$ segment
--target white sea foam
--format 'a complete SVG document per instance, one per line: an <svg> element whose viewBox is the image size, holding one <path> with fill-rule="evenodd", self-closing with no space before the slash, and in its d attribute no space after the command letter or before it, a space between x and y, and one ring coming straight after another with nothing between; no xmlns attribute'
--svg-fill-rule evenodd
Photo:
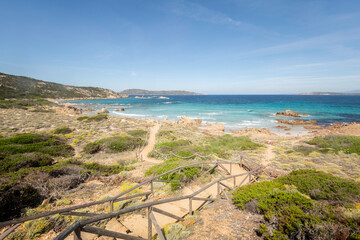
<svg viewBox="0 0 360 240"><path fill-rule="evenodd" d="M112 111L112 113L120 116L131 117L145 117L150 115L137 114L127 113L126 113L114 111Z"/></svg>
<svg viewBox="0 0 360 240"><path fill-rule="evenodd" d="M210 116L223 115L223 113L221 112L211 112L207 113L199 113L199 115L205 115Z"/></svg>

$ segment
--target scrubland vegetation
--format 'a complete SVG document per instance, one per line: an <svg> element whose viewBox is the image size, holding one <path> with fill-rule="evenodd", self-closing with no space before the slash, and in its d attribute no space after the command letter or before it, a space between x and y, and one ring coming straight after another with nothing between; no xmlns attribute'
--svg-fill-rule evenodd
<svg viewBox="0 0 360 240"><path fill-rule="evenodd" d="M323 172L319 172L311 170L298 170L292 172L287 176L279 178L273 181L269 181L261 182L239 188L234 192L233 201L239 208L263 214L265 219L265 224L259 226L258 232L266 239L340 239L338 236L344 236L341 239L359 239L360 235L359 207L360 195L360 184L347 179L340 178Z"/></svg>
<svg viewBox="0 0 360 240"><path fill-rule="evenodd" d="M244 150L253 150L258 148L262 145L252 142L249 138L245 136L237 137L227 134L220 136L205 136L197 137L199 136L194 136L182 138L181 134L177 131L167 130L163 130L158 135L159 139L159 143L155 145L155 150L151 154L152 157L163 159L167 156L171 157L175 155L182 157L195 158L196 154L203 156L208 156L209 154L213 154L219 158L224 158L226 159L232 157L234 153Z"/></svg>

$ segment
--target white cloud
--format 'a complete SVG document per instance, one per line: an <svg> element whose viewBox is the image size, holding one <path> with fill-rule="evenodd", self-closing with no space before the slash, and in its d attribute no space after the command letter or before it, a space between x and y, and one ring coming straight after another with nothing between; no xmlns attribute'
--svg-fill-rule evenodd
<svg viewBox="0 0 360 240"><path fill-rule="evenodd" d="M227 25L243 31L250 32L254 34L269 35L280 35L277 33L273 32L266 29L246 22L234 19L221 12L209 9L199 4L184 0L179 0L171 3L170 8L172 13L199 21L213 24L222 25Z"/></svg>

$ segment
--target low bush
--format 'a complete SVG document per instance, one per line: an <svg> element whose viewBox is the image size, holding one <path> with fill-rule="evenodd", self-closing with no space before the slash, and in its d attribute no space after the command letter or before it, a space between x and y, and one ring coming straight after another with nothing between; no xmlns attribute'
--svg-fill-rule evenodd
<svg viewBox="0 0 360 240"><path fill-rule="evenodd" d="M101 165L97 163L93 162L94 163L86 163L83 165L86 169L101 173L105 175L118 174L124 170L128 169L127 168L126 166L122 165L110 165L112 166Z"/></svg>
<svg viewBox="0 0 360 240"><path fill-rule="evenodd" d="M180 172L178 171L167 174L164 175L160 177L161 180L165 180L170 181L171 189L174 191L181 187L182 183L186 183L190 182L201 174L201 167L200 165L198 166L194 166L183 168ZM157 175L159 175L179 167L185 165L189 164L189 162L177 158L173 158L168 160L161 164L156 165L150 168L145 174L147 176L152 174ZM207 170L208 166L206 166Z"/></svg>
<svg viewBox="0 0 360 240"><path fill-rule="evenodd" d="M53 160L49 155L42 153L32 152L34 153L29 153L10 155L6 157L1 161L0 162L0 172L12 172L17 171L23 168L36 167L47 166L52 165Z"/></svg>
<svg viewBox="0 0 360 240"><path fill-rule="evenodd" d="M131 130L126 133L129 134L131 136L136 137L145 138L148 132L144 130L138 129L134 130Z"/></svg>
<svg viewBox="0 0 360 240"><path fill-rule="evenodd" d="M297 170L292 172L288 175L281 178L277 179L277 182L284 184L289 184L293 185L302 193L308 195L312 198L316 200L322 200L348 202L356 202L360 201L360 184L348 179L337 177L323 172L310 170Z"/></svg>
<svg viewBox="0 0 360 240"><path fill-rule="evenodd" d="M114 153L127 151L131 151L143 145L145 141L140 137L126 136L116 136L118 137L113 137L101 139L94 142L89 143L84 146L83 151L87 153L92 154L96 153L102 150L107 150L110 152Z"/></svg>
<svg viewBox="0 0 360 240"><path fill-rule="evenodd" d="M82 116L77 118L78 121L97 122L101 122L100 121L108 119L108 115L104 114L97 114L99 115L87 116Z"/></svg>
<svg viewBox="0 0 360 240"><path fill-rule="evenodd" d="M240 209L246 209L260 213L264 215L266 221L265 225L261 225L258 231L265 239L336 239L340 232L348 232L348 235L343 239L355 239L359 233L360 225L360 221L354 214L354 217L345 214L344 209L349 208L353 208L350 203L359 202L360 198L360 185L349 180L336 177L326 173L309 170L299 170L293 172L287 176L281 177L273 181L261 182L239 188L234 192L233 201ZM331 205L325 204L331 201Z"/></svg>
<svg viewBox="0 0 360 240"><path fill-rule="evenodd" d="M63 140L55 136L51 136L38 134L30 134L19 134L13 137L0 139L0 159L4 159L7 156L16 154L34 152L44 153L53 156L59 156L68 157L74 155L74 149Z"/></svg>
<svg viewBox="0 0 360 240"><path fill-rule="evenodd" d="M68 134L74 131L72 130L74 129L72 129L68 127L59 127L55 129L54 132L56 134Z"/></svg>
<svg viewBox="0 0 360 240"><path fill-rule="evenodd" d="M206 156L212 153L216 155L221 158L229 158L234 151L251 150L256 149L262 145L252 142L248 137L235 137L231 135L227 134L226 135L214 137L206 137L203 141L203 145L194 145L190 140L181 139L163 142L156 144L155 149L163 154L175 154L180 157L187 158L194 158L196 153L197 154L204 156ZM157 153L155 150L151 154L152 157L161 157L162 155ZM171 136L171 131L165 131L161 135Z"/></svg>
<svg viewBox="0 0 360 240"><path fill-rule="evenodd" d="M360 155L360 137L353 136L339 135L329 135L331 136L320 137L316 137L313 139L309 141L307 141L308 144L315 145L322 152L327 152L331 151L336 152L343 151L343 152L348 154L355 153L359 155Z"/></svg>

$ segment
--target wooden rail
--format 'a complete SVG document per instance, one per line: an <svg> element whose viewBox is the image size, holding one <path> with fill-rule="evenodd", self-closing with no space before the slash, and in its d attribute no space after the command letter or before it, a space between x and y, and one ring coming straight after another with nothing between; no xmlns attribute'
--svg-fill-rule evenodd
<svg viewBox="0 0 360 240"><path fill-rule="evenodd" d="M152 177L145 181L113 197L106 199L75 206L65 208L41 213L35 215L3 222L0 222L0 227L2 227L14 224L18 227L20 223L31 220L53 215L58 214L68 215L85 216L90 217L88 221L96 221L100 217L104 219L111 218L128 212L135 211L142 208L152 207L152 206L169 202L182 200L189 198L189 213L192 214L192 200L197 200L212 201L215 199L202 199L195 196L221 181L226 180L230 178L234 178L234 188L236 185L236 177L248 174L248 175L239 185L240 187L246 178L250 178L250 175L262 167L258 165L257 169L238 175L231 175L232 169L232 164L239 164L239 162L220 160L208 162L199 162L178 167L162 174ZM144 196L148 197L153 191L153 182L169 182L167 181L157 179L167 174L181 170L187 167L200 166L203 171L204 165L215 165L210 168L210 172L219 166L225 170L230 176L214 181L191 195L181 197L162 200L156 202L152 202L124 209L127 212L121 211L123 210L113 212L113 204L119 201L126 200L138 197ZM110 203L110 213L105 214L72 212L76 210L104 203ZM81 236L82 226L93 222L87 222L85 218L81 223L77 222L73 224L62 233L58 235L55 239L64 239L68 234L64 238L63 235L70 231L69 234L74 231L74 235L76 239ZM151 191L130 196L122 197L134 190L139 188L148 183L151 183ZM220 164L230 164L230 172L224 167ZM221 188L220 184L218 184L218 195L225 192L219 188ZM102 235L112 237L108 231ZM90 228L86 228L87 232L96 230ZM241 158L241 165L245 161ZM136 239L134 238L121 238L124 239ZM2 233L0 240L4 238ZM148 222L152 222L151 218ZM122 235L121 233L116 236ZM129 236L131 235L123 234Z"/></svg>
<svg viewBox="0 0 360 240"><path fill-rule="evenodd" d="M114 202L137 197L139 195L135 195L124 198L119 198L129 193L134 190L139 188L146 184L150 183L152 185L153 182L162 181L157 179L169 173L175 172L184 168L198 165L200 166L214 164L213 169L217 168L215 166L220 162L223 164L236 164L236 162L227 161L225 160L220 160L212 162L199 162L178 167L174 169L159 175L152 177L145 181L113 197L102 200L92 202L80 205L73 206L61 209L45 212L22 218L1 222L0 223L0 228L6 226L24 222L52 215L65 213L84 208L96 205L108 203L112 206ZM153 190L151 188L151 193Z"/></svg>
<svg viewBox="0 0 360 240"><path fill-rule="evenodd" d="M151 240L153 235L152 232L152 225L154 225L156 231L160 239L165 239L162 232L160 227L158 224L153 212L157 212L173 218L179 220L183 219L175 215L159 209L153 206L160 205L166 203L174 202L186 199L190 200L189 201L189 209L188 214L192 215L193 211L192 206L192 201L195 200L208 201L212 201L216 199L203 198L195 197L199 194L217 183L218 192L218 199L223 192L225 198L229 199L225 191L224 187L232 189L223 183L221 182L229 179L244 176L246 177L242 181L238 186L240 186L253 174L261 168L259 167L249 172L225 177L220 179L213 181L197 191L191 194L184 196L177 197L150 202L116 211L104 214L99 215L78 221L74 223L58 235L54 240L63 240L73 232L75 232L74 236L74 240L81 239L81 231L89 224L95 223L102 220L117 217L121 215L142 209L147 209L148 213L148 239ZM122 239L131 239L126 237L120 237L120 235L116 235ZM125 235L128 236L135 237L130 235ZM96 233L101 235L100 232ZM109 235L103 235L106 236L111 236Z"/></svg>

